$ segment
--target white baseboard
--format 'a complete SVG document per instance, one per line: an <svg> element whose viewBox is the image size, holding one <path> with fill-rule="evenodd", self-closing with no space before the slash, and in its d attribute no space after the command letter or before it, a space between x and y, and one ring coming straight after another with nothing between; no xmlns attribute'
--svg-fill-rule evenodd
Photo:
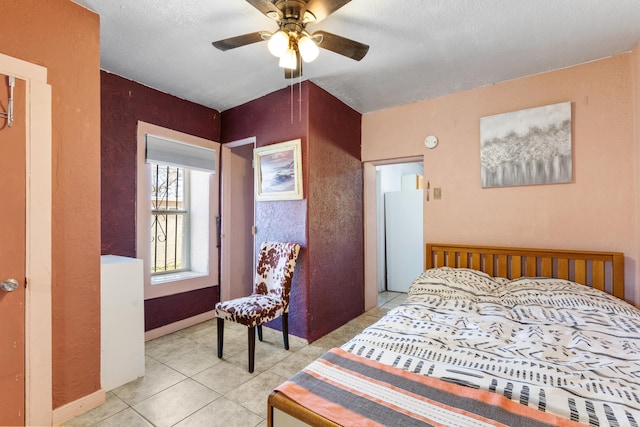
<svg viewBox="0 0 640 427"><path fill-rule="evenodd" d="M145 341L147 341L160 337L197 324L211 319L215 317L213 310L185 319L151 330L145 332Z"/></svg>
<svg viewBox="0 0 640 427"><path fill-rule="evenodd" d="M104 389L100 389L77 400L66 404L53 410L52 423L54 426L58 426L75 417L99 406L105 402L106 396Z"/></svg>

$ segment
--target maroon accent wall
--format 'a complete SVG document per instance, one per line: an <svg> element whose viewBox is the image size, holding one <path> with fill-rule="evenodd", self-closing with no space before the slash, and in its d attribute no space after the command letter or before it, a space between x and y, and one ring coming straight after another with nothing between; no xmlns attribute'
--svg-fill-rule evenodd
<svg viewBox="0 0 640 427"><path fill-rule="evenodd" d="M136 257L136 182L137 124L139 120L196 136L216 141L220 141L220 112L167 94L107 72L101 71L101 253L132 257ZM216 298L215 288L207 288L198 292L192 292L145 301L145 325L155 325L150 329L172 323L188 312L196 314L209 310L213 307L212 298ZM201 303L206 301L208 305L205 310Z"/></svg>
<svg viewBox="0 0 640 427"><path fill-rule="evenodd" d="M257 146L263 146L279 142L300 138L306 140L308 126L307 122L308 104L308 82L303 82L302 85L295 85L293 101L290 88L282 89L237 107L222 112L222 118L221 143L230 142L247 137L256 136L257 140ZM301 94L302 105L298 102ZM303 155L306 152L303 147Z"/></svg>
<svg viewBox="0 0 640 427"><path fill-rule="evenodd" d="M145 301L145 331L155 329L168 324L192 317L211 310L217 301L217 294L214 287L209 287L164 297L150 299Z"/></svg>
<svg viewBox="0 0 640 427"><path fill-rule="evenodd" d="M309 284L309 313L312 320L309 324L308 339L313 341L361 314L364 310L363 172L361 160L361 115L319 87L312 84L308 86L310 102L309 109L308 180L308 200Z"/></svg>
<svg viewBox="0 0 640 427"><path fill-rule="evenodd" d="M302 140L303 186L304 200L298 201L257 202L256 213L257 241L276 240L295 241L302 246L293 283L289 319L290 333L313 341L362 313L364 309L364 281L362 199L362 166L360 161L361 115L309 81L294 87L293 105L289 87L222 113L222 142L228 142L256 135L257 147L299 138ZM270 326L280 328L279 320Z"/></svg>
<svg viewBox="0 0 640 427"><path fill-rule="evenodd" d="M308 86L305 81L301 86L296 84L292 123L291 93L288 87L222 113L222 129L221 142L229 142L255 135L257 147L300 138L302 143L303 189L307 182L305 165L307 161L307 117L308 101L307 90ZM306 200L295 201L257 202L256 211L257 242L268 241L289 241L299 243L301 248L292 284L289 318L289 333L302 337L307 337L308 320L307 305L308 296L307 259L306 251L307 243L306 227L307 221L307 205ZM302 90L302 117L298 101L298 90ZM280 329L281 321L277 319L269 326Z"/></svg>
<svg viewBox="0 0 640 427"><path fill-rule="evenodd" d="M136 179L137 121L142 121L211 140L220 141L220 116L219 112L150 88L107 72L101 71L101 186L102 196L101 201L102 222L101 243L103 255L108 254L135 257L136 253Z"/></svg>

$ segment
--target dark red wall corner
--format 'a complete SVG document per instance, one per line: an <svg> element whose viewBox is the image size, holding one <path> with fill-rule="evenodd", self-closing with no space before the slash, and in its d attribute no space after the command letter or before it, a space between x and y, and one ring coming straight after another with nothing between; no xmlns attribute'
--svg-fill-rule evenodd
<svg viewBox="0 0 640 427"><path fill-rule="evenodd" d="M167 94L101 70L101 234L102 254L136 257L136 233L135 229L137 126L139 120L200 137L217 141L220 137L220 112Z"/></svg>
<svg viewBox="0 0 640 427"><path fill-rule="evenodd" d="M292 104L291 88L285 88L222 113L222 143L255 136L258 147L301 138L303 177L303 190L306 194L307 166L308 90L308 81L296 86ZM308 327L308 287L307 203L306 198L302 200L256 202L256 224L257 230L256 239L258 243L265 241L287 241L300 243L301 249L293 279L289 315L289 333L306 339ZM268 326L281 330L281 321L277 319ZM302 106L297 102L301 98Z"/></svg>
<svg viewBox="0 0 640 427"><path fill-rule="evenodd" d="M363 220L363 176L361 158L361 114L351 108L313 83L309 88L311 102L309 112L309 183L308 189L309 221L308 227L310 252L309 273L310 279L309 308L311 319L308 340L314 341L364 312L364 243Z"/></svg>
<svg viewBox="0 0 640 427"><path fill-rule="evenodd" d="M219 142L221 119L218 111L164 93L101 70L101 253L131 257L136 257L136 188L137 122L142 121ZM194 315L212 309L211 297L203 298L202 293L196 291L145 302L145 316L147 326L159 327L168 324L188 312Z"/></svg>

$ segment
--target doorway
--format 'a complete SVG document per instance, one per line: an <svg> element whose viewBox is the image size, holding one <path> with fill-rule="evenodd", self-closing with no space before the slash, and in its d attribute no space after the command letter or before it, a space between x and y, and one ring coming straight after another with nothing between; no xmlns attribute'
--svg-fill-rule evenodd
<svg viewBox="0 0 640 427"><path fill-rule="evenodd" d="M222 209L221 260L221 279L220 300L227 300L249 295L252 291L255 272L255 202L254 187L253 154L256 138L252 137L241 140L223 144L221 150L222 197L221 204Z"/></svg>
<svg viewBox="0 0 640 427"><path fill-rule="evenodd" d="M408 162L376 166L377 178L377 194L378 266L378 292L390 291L397 292L407 292L409 285L420 273L424 267L423 254L423 181L424 167L422 162Z"/></svg>
<svg viewBox="0 0 640 427"><path fill-rule="evenodd" d="M424 176L423 156L367 162L363 163L364 185L365 269L365 311L377 306L379 292L386 289L386 252L384 218L384 193L394 188L383 183L383 174L386 175L384 181L388 181L401 188L402 184L402 175L418 174ZM424 244L424 236L420 237ZM423 251L423 243L420 251Z"/></svg>

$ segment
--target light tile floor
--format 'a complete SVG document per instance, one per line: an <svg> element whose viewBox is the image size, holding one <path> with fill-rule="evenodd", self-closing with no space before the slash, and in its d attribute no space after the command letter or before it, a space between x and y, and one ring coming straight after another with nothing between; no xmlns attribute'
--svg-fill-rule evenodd
<svg viewBox="0 0 640 427"><path fill-rule="evenodd" d="M256 341L255 370L251 375L247 370L246 328L231 322L225 322L224 352L222 360L217 358L216 341L216 321L213 319L153 340L146 343L146 376L108 392L104 404L65 423L64 426L101 427L173 426L182 427L217 426L233 427L237 426L266 427L267 397L273 389L332 347L340 346L363 329L376 321L388 311L406 300L405 293L386 292L379 294L379 305L311 344L290 334L290 351L283 350L281 332L267 328L263 329L263 342Z"/></svg>

